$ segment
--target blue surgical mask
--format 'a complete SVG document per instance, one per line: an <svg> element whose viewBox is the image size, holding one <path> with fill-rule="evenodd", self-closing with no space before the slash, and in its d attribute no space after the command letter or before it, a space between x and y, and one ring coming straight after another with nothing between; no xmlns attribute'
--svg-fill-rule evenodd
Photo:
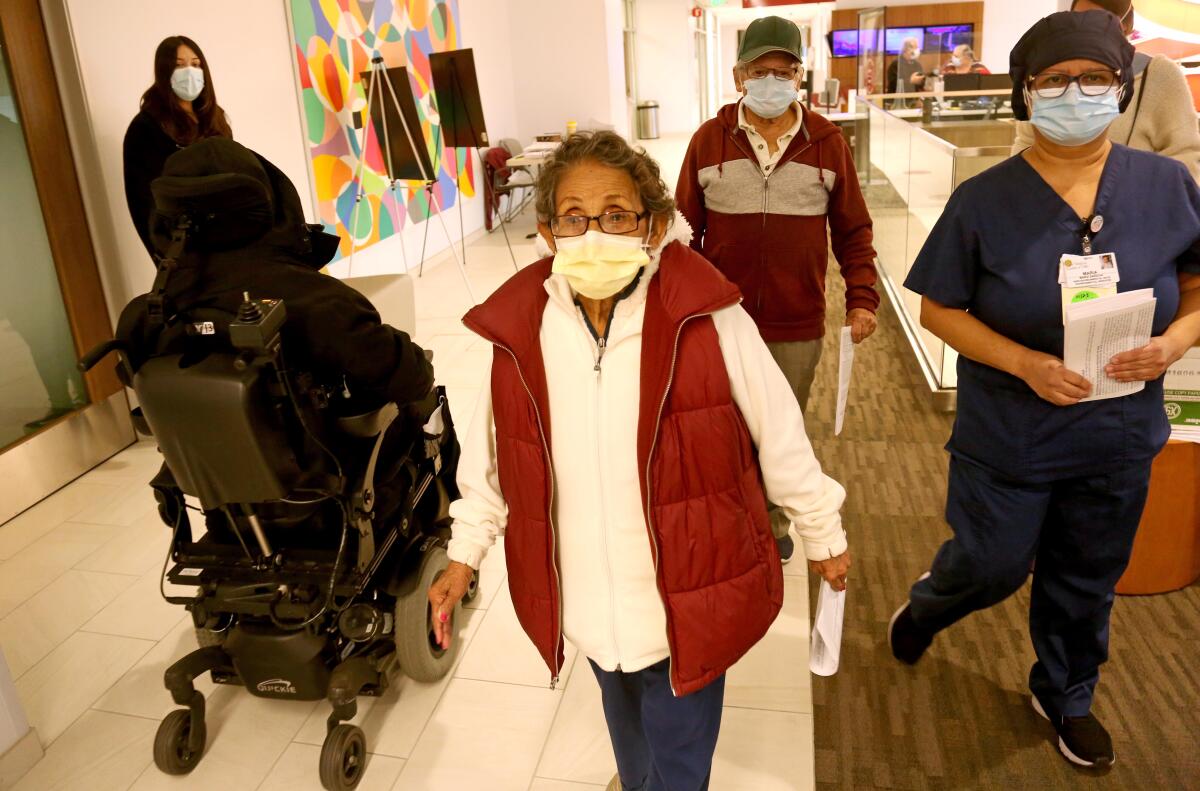
<svg viewBox="0 0 1200 791"><path fill-rule="evenodd" d="M1120 114L1118 90L1111 90L1100 96L1087 96L1080 91L1078 84L1072 83L1062 97L1054 98L1043 98L1033 94L1029 97L1032 101L1031 123L1046 137L1057 144L1070 147L1082 146L1098 138Z"/></svg>
<svg viewBox="0 0 1200 791"><path fill-rule="evenodd" d="M783 114L796 99L797 92L794 81L781 79L771 76L745 80L744 87L746 92L744 100L747 107L760 117L768 119L775 118Z"/></svg>
<svg viewBox="0 0 1200 791"><path fill-rule="evenodd" d="M192 101L198 97L204 88L204 74L202 69L197 67L181 67L174 70L171 80L171 85L174 92L178 97L186 101Z"/></svg>

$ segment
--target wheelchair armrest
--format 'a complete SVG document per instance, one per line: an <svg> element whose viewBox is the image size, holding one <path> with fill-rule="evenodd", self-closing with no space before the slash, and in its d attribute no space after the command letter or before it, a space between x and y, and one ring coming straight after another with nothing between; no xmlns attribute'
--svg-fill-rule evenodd
<svg viewBox="0 0 1200 791"><path fill-rule="evenodd" d="M378 409L368 413L360 415L341 417L337 419L337 426L344 432L352 436L360 438L369 438L377 436L385 431L398 415L399 409L395 403L388 403Z"/></svg>
<svg viewBox="0 0 1200 791"><path fill-rule="evenodd" d="M123 352L127 348L126 344L122 341L114 339L110 339L95 346L82 356L77 364L78 369L82 372L87 372L109 354L115 351Z"/></svg>

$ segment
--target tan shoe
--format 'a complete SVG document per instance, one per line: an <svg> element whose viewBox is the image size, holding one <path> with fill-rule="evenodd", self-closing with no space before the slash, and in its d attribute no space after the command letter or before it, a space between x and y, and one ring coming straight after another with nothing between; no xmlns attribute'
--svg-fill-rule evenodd
<svg viewBox="0 0 1200 791"><path fill-rule="evenodd" d="M619 774L614 776L606 788L606 791L623 791L623 787L620 779Z"/></svg>

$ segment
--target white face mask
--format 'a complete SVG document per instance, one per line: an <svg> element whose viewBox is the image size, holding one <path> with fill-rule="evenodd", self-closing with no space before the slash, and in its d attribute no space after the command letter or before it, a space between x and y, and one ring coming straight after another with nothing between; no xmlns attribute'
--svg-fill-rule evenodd
<svg viewBox="0 0 1200 791"><path fill-rule="evenodd" d="M552 268L552 273L564 275L575 292L585 297L598 300L612 297L628 286L651 259L644 239L589 230L584 235L555 239L557 249Z"/></svg>
<svg viewBox="0 0 1200 791"><path fill-rule="evenodd" d="M177 96L186 101L192 101L198 97L203 90L205 85L203 69L196 67L178 67L173 73L171 80L172 89Z"/></svg>

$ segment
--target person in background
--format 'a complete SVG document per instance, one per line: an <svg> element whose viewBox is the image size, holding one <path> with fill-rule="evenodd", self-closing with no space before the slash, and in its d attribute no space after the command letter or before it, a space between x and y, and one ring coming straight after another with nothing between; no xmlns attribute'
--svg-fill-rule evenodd
<svg viewBox="0 0 1200 791"><path fill-rule="evenodd" d="M197 44L185 35L167 37L157 47L154 57L154 82L144 93L140 102L140 111L129 124L123 143L124 184L127 202L133 224L147 250L153 258L156 254L150 231L150 224L154 203L150 185L159 176L168 157L197 140L215 136L233 138L226 112L218 105L208 64Z"/></svg>
<svg viewBox="0 0 1200 791"><path fill-rule="evenodd" d="M862 196L851 151L837 127L819 115L805 110L795 98L803 75L800 31L794 22L773 15L755 21L747 28L733 77L744 98L738 103L725 106L693 135L682 167L675 196L680 210L694 231L691 244L741 289L745 305L788 381L802 410L806 408L825 333L826 300L825 289L829 241L846 284L846 325L851 327L854 341L860 343L874 333L879 302L871 219ZM785 511L772 508L772 527L785 563L795 551Z"/></svg>
<svg viewBox="0 0 1200 791"><path fill-rule="evenodd" d="M725 672L762 638L783 605L783 577L769 525L764 491L787 508L817 563L813 571L841 591L850 561L839 511L845 496L842 487L821 472L793 394L741 302L737 288L686 245L690 236L654 161L613 132L579 132L564 141L541 170L537 196L538 231L555 253L515 275L463 321L495 348L490 372L464 446L458 479L463 498L452 504L451 566L428 590L438 640L445 646L451 638L450 616L496 537L504 534L509 587L518 619L558 682L567 639L586 657L597 679L619 773L609 791L706 791L721 720Z"/></svg>
<svg viewBox="0 0 1200 791"><path fill-rule="evenodd" d="M1031 27L1010 54L1014 116L1033 122L1034 145L958 187L915 262L904 286L922 296L921 324L958 351L958 409L951 437L946 519L953 532L889 623L888 639L895 658L915 665L940 632L971 613L998 604L1023 586L1035 562L1028 624L1037 658L1028 679L1035 712L1051 721L1062 755L1078 766L1104 768L1116 760L1111 737L1091 710L1101 666L1108 658L1109 624L1116 583L1127 565L1146 499L1152 463L1170 435L1163 404L1163 373L1200 339L1200 188L1179 162L1112 143L1105 131L1131 103L1133 49L1113 14L1094 11L1052 14ZM1119 293L1152 288L1156 301L1149 344L1111 357L1093 379L1144 384L1140 392L1087 401L1100 384L1064 367L1063 303L1077 296L1057 279L1062 254L1081 254L1113 257L1109 283Z"/></svg>
<svg viewBox="0 0 1200 791"><path fill-rule="evenodd" d="M1194 102L1184 74L1179 65L1166 55L1149 56L1140 52L1135 54L1133 61L1132 111L1125 113L1109 127L1108 134L1113 142L1176 159L1186 166L1194 178L1200 179L1200 134ZM1126 37L1133 32L1135 12L1132 0L1075 0L1070 7L1073 12L1105 11L1117 16ZM1032 145L1034 132L1029 122L1019 122L1012 153L1017 154Z"/></svg>
<svg viewBox="0 0 1200 791"><path fill-rule="evenodd" d="M977 60L973 51L968 44L959 44L954 48L952 56L942 67L942 74L990 74L986 66Z"/></svg>
<svg viewBox="0 0 1200 791"><path fill-rule="evenodd" d="M887 71L887 93L914 93L923 90L926 79L919 58L921 54L921 44L915 37L904 38L900 55L892 62ZM895 106L905 106L909 105L909 100L894 100Z"/></svg>

